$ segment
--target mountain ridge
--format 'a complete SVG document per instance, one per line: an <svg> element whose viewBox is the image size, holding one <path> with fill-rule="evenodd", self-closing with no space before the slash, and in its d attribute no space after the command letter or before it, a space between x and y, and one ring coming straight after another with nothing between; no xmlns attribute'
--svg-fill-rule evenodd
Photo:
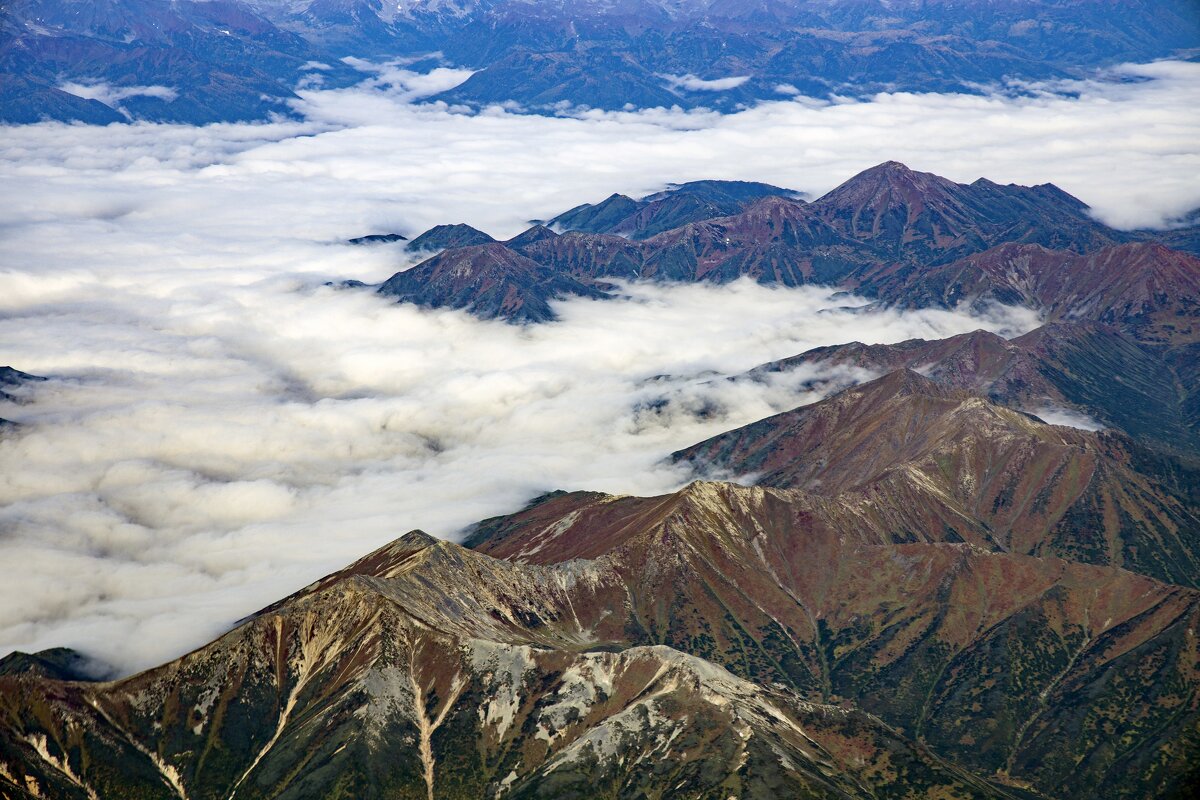
<svg viewBox="0 0 1200 800"><path fill-rule="evenodd" d="M259 613L226 636L170 665L110 684L71 684L28 677L0 679L0 698L7 710L0 743L5 765L0 784L53 789L61 799L127 791L173 790L175 796L308 797L353 784L359 797L503 794L514 797L626 796L623 785L659 786L699 797L720 783L741 787L748 797L769 797L767 786L825 797L867 796L854 779L899 787L909 797L922 786L952 786L972 797L1007 797L986 783L923 753L865 714L809 703L746 681L702 660L661 645L629 645L614 653L551 650L489 638L497 621L482 608L445 606L462 592L504 586L507 596L489 610L509 612L517 597L535 598L543 587L562 592L568 584L528 582L531 575L569 574L572 569L510 565L412 532L348 568ZM460 574L463 563L521 576L513 582L465 584ZM141 697L193 710L151 726ZM642 759L661 746L683 736L673 751L676 766L664 774ZM229 748L255 713L265 720L238 757ZM449 594L414 617L405 602L428 595L432 584ZM537 620L517 614L502 622L505 633L537 633ZM865 757L912 781L908 786L853 765ZM54 716L39 719L21 698L41 691ZM461 738L469 735L488 756L482 765L462 757ZM619 741L619 752L645 754L615 776L612 748ZM197 739L206 740L207 760L184 748ZM737 764L754 762L754 777L737 778ZM300 773L316 753L322 767ZM355 713L363 697L371 699L367 714ZM449 564L458 564L441 580L436 575ZM546 698L527 692L546 685Z"/></svg>
<svg viewBox="0 0 1200 800"><path fill-rule="evenodd" d="M818 284L852 291L890 307L909 308L966 306L978 311L994 305L1023 305L1047 316L1048 320L1077 319L1141 326L1140 339L1156 319L1176 327L1197 314L1189 298L1200 284L1200 259L1155 242L1144 232L1120 232L1093 220L1085 203L1049 184L1030 187L997 184L983 179L964 185L892 161L868 168L811 203L769 185L718 181L697 181L638 200L615 193L599 204L578 206L503 243L513 252L540 264L546 284L567 276L606 292L605 279L726 283L746 276L765 284L788 286ZM408 250L443 249L438 258L447 258L460 247L494 242L490 236L467 225L439 225L409 243ZM472 297L431 284L422 295L422 305L462 308L472 305ZM494 304L482 303L476 314L514 318ZM564 292L546 289L539 298L545 302ZM540 293L536 279L525 287L531 295ZM1168 292L1184 295L1175 303L1168 302ZM1106 307L1108 316L1087 310ZM432 268L429 260L416 269Z"/></svg>
<svg viewBox="0 0 1200 800"><path fill-rule="evenodd" d="M660 497L617 497L596 493L550 493L515 514L480 522L463 548L415 530L252 615L217 640L175 661L114 682L63 682L28 672L0 677L0 790L18 798L157 797L547 797L725 796L1051 798L1166 796L1194 782L1200 736L1199 591L1131 571L1186 570L1174 579L1195 585L1200 568L1140 556L1113 563L1068 538L1005 537L1000 524L958 526L967 536L928 523L939 500L946 522L981 513L1001 521L1014 504L953 504L971 486L973 454L1048 452L1086 461L1102 483L1135 487L1138 463L1118 461L1120 440L1053 426L903 369L809 407L810 453L824 447L829 458L794 457L791 467L822 478L799 489L698 481ZM1149 553L1168 541L1154 515L1193 501L1143 491L1131 500L1141 523L1127 538ZM865 447L856 429L891 447L872 454L875 476L850 476ZM1070 472L1010 465L1014 474L1078 485ZM941 486L923 458L930 452L958 459Z"/></svg>
<svg viewBox="0 0 1200 800"><path fill-rule="evenodd" d="M1163 580L1196 586L1200 567L1200 510L1189 496L1174 494L1171 468L1162 473L1140 473L1130 465L1140 463L1139 446L1127 437L1048 425L1034 417L997 405L967 391L942 385L909 369L900 369L822 400L719 435L672 455L673 460L722 475L753 475L755 484L803 489L824 497L860 496L898 537L970 542L986 548L1036 555L1054 554L1090 563L1119 564Z"/></svg>
<svg viewBox="0 0 1200 800"><path fill-rule="evenodd" d="M427 99L472 108L515 103L527 111L552 113L563 105L618 110L626 106L704 108L727 112L797 93L815 96L869 96L881 91L979 92L984 84L1091 76L1095 69L1132 61L1149 62L1197 46L1200 20L1187 0L1136 0L1116 5L1099 0L1037 0L989 4L985 9L945 2L753 3L574 2L551 4L511 1L390 3L373 0L263 0L155 3L148 0L106 0L100 5L82 0L13 0L0 15L0 104L5 122L32 122L44 117L101 124L137 119L199 123L262 119L271 113L288 113L287 103L318 62L323 86L341 88L364 77L340 61L345 56L378 61L402 58L431 67L448 64L475 71L464 83ZM63 90L72 82L108 84L135 94L90 99ZM174 97L136 92L146 86L170 87Z"/></svg>

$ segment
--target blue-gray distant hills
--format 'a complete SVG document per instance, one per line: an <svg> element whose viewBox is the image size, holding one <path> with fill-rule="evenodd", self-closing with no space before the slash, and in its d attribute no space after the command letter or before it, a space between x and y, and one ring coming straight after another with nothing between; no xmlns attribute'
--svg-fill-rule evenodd
<svg viewBox="0 0 1200 800"><path fill-rule="evenodd" d="M364 77L341 59L416 59L418 69L444 64L477 70L465 83L430 99L471 107L510 101L533 113L566 105L608 109L632 107L707 107L728 111L795 93L864 95L883 90L976 91L979 85L1011 78L1039 79L1077 76L1103 65L1178 55L1200 46L1200 12L1193 0L1017 0L962 4L947 0L735 1L571 0L555 3L508 0L419 0L402 4L386 0L9 0L0 7L0 121L19 123L48 119L105 123L130 119L190 122L260 119L271 113L286 113L301 81L341 87Z"/></svg>

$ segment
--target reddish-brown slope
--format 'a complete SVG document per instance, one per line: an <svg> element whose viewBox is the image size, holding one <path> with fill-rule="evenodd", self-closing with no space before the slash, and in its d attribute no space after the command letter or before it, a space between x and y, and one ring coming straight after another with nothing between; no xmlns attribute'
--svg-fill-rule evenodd
<svg viewBox="0 0 1200 800"><path fill-rule="evenodd" d="M569 296L604 297L603 291L543 266L498 242L450 249L392 277L380 286L378 293L428 307L462 308L485 317L502 317L511 321L533 322L553 320L555 316L549 304L551 300Z"/></svg>
<svg viewBox="0 0 1200 800"><path fill-rule="evenodd" d="M596 641L595 625L623 627L627 594L609 565L580 563L542 567L503 562L413 533L259 614L212 644L162 667L112 684L67 684L30 677L0 679L0 794L61 800L132 797L312 800L316 798L619 798L645 796L712 797L732 792L748 800L778 797L869 798L880 792L912 800L933 796L996 798L1004 795L981 779L940 761L864 713L808 703L789 690L755 685L701 659L653 643Z"/></svg>
<svg viewBox="0 0 1200 800"><path fill-rule="evenodd" d="M923 270L882 271L864 278L863 287L891 304L912 308L933 306L952 307L964 304L981 309L991 303L1028 306L1043 311L1049 320L1083 320L1117 326L1146 343L1180 345L1200 339L1200 258L1153 243L1134 243L1105 247L1083 255L1026 244L1008 243L944 266Z"/></svg>
<svg viewBox="0 0 1200 800"><path fill-rule="evenodd" d="M1200 514L1190 494L1179 494L1165 476L1138 471L1139 451L1126 437L1050 425L966 392L948 388L909 370L898 370L874 381L844 391L828 399L726 433L674 454L707 474L745 476L761 485L805 489L829 498L854 497L866 516L897 540L968 541L988 548L1041 555L1056 554L1084 562L1119 565L1183 585L1200 585Z"/></svg>
<svg viewBox="0 0 1200 800"><path fill-rule="evenodd" d="M1198 702L1196 624L1200 601L1196 592L1110 568L994 552L963 544L891 544L861 497L822 498L800 491L696 483L676 494L657 498L616 498L585 494L554 496L515 516L487 522L474 532L474 545L485 552L523 562L549 564L604 552L600 560L623 576L630 588L631 611L645 636L706 657L761 682L781 681L831 700L858 704L977 770L1038 788L1048 796L1082 796L1096 788L1121 797L1123 781L1162 788L1188 774L1187 761L1196 750ZM1109 737L1125 738L1122 754L1102 749ZM1123 771L1136 764L1136 777Z"/></svg>
<svg viewBox="0 0 1200 800"><path fill-rule="evenodd" d="M1009 341L983 330L939 340L914 339L894 344L867 345L859 342L818 348L755 368L737 380L766 380L774 373L805 369L818 381L835 390L902 368L913 369L941 385L981 394L996 402L1033 413L1071 410L1165 450L1190 455L1200 452L1200 432L1188 403L1200 388L1194 387L1176 371L1168 352L1140 342L1115 327L1092 322L1050 323Z"/></svg>

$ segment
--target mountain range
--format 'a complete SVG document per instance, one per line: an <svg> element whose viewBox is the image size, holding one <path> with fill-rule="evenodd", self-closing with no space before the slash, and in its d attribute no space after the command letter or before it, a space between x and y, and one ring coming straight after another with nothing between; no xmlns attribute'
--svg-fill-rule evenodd
<svg viewBox="0 0 1200 800"><path fill-rule="evenodd" d="M623 280L825 282L895 308L1027 305L1045 324L1009 341L983 330L942 340L823 347L716 380L769 381L791 373L828 396L663 456L696 480L657 498L551 491L514 513L475 523L456 545L415 531L247 618L201 649L137 675L101 681L86 656L62 649L0 658L0 798L88 798L860 798L1185 798L1200 785L1200 364L1197 336L1200 259L1141 232L1114 231L1091 218L1085 205L1055 187L959 184L888 161L811 201L776 186L708 181L576 207L503 243L465 224L443 225L407 241L399 233L356 237L358 243L431 256L375 289L398 300L527 323L552 320L556 296L607 297ZM33 376L5 368L3 402L37 401Z"/></svg>
<svg viewBox="0 0 1200 800"><path fill-rule="evenodd" d="M392 277L379 291L423 306L465 308L479 315L532 323L554 319L548 303L557 297L603 292L611 279L723 283L748 276L762 283L783 285L822 284L849 290L886 305L904 307L1026 305L1056 319L1065 315L1110 323L1140 319L1138 336L1166 336L1172 343L1191 342L1191 335L1174 326L1168 336L1164 325L1197 296L1197 254L1169 248L1155 241L1168 232L1173 242L1189 247L1182 228L1167 232L1115 230L1092 218L1085 203L1050 184L1031 187L998 184L984 179L963 185L888 161L862 172L811 203L794 192L764 184L712 181L684 184L639 200L621 195L572 209L503 243L465 224L438 226L407 243L408 251L440 249L440 254ZM503 306L476 301L499 287L514 299ZM1088 298L1073 295L1081 286L1091 287ZM567 277L583 285L562 284Z"/></svg>
<svg viewBox="0 0 1200 800"><path fill-rule="evenodd" d="M415 531L254 615L211 644L166 665L114 682L90 682L32 667L51 659L14 654L0 664L0 793L12 798L675 797L1130 798L1188 796L1199 761L1197 502L1171 487L1171 476L1135 462L1126 438L1057 427L900 369L873 382L678 454L699 468L757 469L765 476L758 486L699 481L660 497L618 497L588 492L550 493L513 515L481 521L458 546Z"/></svg>
<svg viewBox="0 0 1200 800"><path fill-rule="evenodd" d="M530 111L552 111L566 106L617 109L627 107L707 107L730 112L760 101L791 96L868 95L881 91L971 91L1002 81L1078 77L1126 60L1143 62L1193 51L1200 40L1200 13L1190 0L999 0L959 4L950 0L686 0L571 0L555 3L521 0L12 0L0 7L0 121L20 123L46 118L101 123L137 119L196 123L264 118L271 113L287 113L300 85L345 86L364 78L343 58L403 63L415 68L447 64L475 71L464 83L427 99L469 107L512 102Z"/></svg>
<svg viewBox="0 0 1200 800"><path fill-rule="evenodd" d="M378 258L394 252L398 271L379 285L339 284L393 301L523 325L554 324L561 299L614 299L632 282L823 286L860 312L1023 307L1039 326L1011 339L981 330L937 340L841 343L766 362L742 374L696 377L695 384L788 382L822 397L661 456L681 481L658 497L550 490L510 513L476 522L449 543L415 530L242 619L201 648L135 675L115 676L85 654L62 648L0 657L0 800L467 800L838 799L1133 800L1200 797L1200 209L1162 231L1115 230L1060 187L953 181L890 160L859 173L819 198L768 183L702 180L576 206L502 241L459 220L418 231L371 231L345 240ZM1195 0L115 0L6 0L0 7L0 124L261 121L291 115L305 89L350 87L387 70L461 69L462 82L414 99L466 114L495 104L517 113L569 114L587 109L708 108L725 114L786 97L865 98L880 92L1039 92L1028 83L1094 78L1120 63L1197 57L1200 9ZM0 407L37 403L42 377L0 366ZM0 438L25 436L28 429L0 418Z"/></svg>

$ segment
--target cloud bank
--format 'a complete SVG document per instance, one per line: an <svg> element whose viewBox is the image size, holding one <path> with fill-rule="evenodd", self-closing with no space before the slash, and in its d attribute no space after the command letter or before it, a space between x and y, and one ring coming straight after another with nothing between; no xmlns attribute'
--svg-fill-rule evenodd
<svg viewBox="0 0 1200 800"><path fill-rule="evenodd" d="M1199 205L1196 107L1200 107L1200 65L1162 64L1140 68L1141 83L1080 83L1075 97L1026 91L1018 96L885 95L868 102L781 101L728 117L666 110L553 118L408 105L405 96L460 77L392 78L374 87L303 93L304 120L251 125L90 127L52 124L0 128L0 362L54 379L31 390L35 402L0 410L24 426L0 442L0 651L73 645L132 671L200 645L243 616L416 526L449 537L473 520L511 510L539 491L557 488L646 493L668 491L687 478L660 462L669 451L821 395L795 376L757 383L715 380L820 344L943 336L983 327L1014 334L1037 323L1028 313L979 319L946 312L854 314L823 289L629 285L617 302L574 300L559 305L562 322L527 329L391 304L371 293L323 286L330 279L380 281L408 262L395 247L345 247L344 238L378 232L416 233L436 223L464 221L502 237L579 203L700 178L760 179L818 195L863 167L891 158L954 178L1059 183L1115 223L1150 224Z"/></svg>

